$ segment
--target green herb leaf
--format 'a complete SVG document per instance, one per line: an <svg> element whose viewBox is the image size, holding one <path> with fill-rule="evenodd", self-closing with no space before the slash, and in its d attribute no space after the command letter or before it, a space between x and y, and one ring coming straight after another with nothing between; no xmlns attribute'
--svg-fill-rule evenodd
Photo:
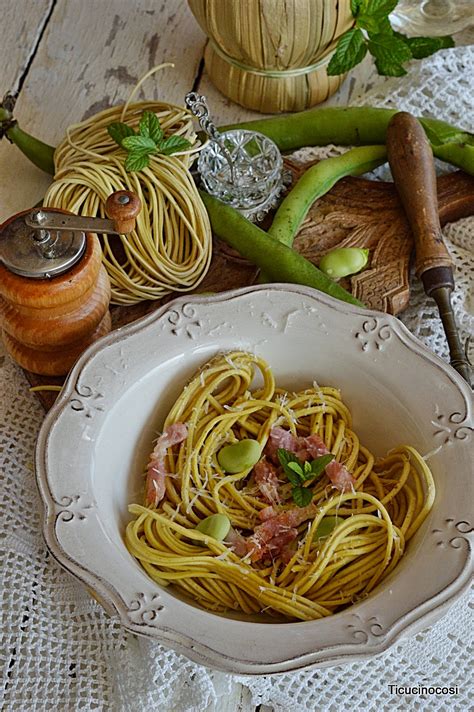
<svg viewBox="0 0 474 712"><path fill-rule="evenodd" d="M356 27L363 29L374 34L394 34L388 17L375 17L364 14L357 16Z"/></svg>
<svg viewBox="0 0 474 712"><path fill-rule="evenodd" d="M361 14L369 15L375 18L382 18L387 16L394 10L398 3L398 0L362 0L360 10Z"/></svg>
<svg viewBox="0 0 474 712"><path fill-rule="evenodd" d="M302 477L298 474L294 472L290 469L285 469L285 473L290 483L295 486L300 486L302 481Z"/></svg>
<svg viewBox="0 0 474 712"><path fill-rule="evenodd" d="M130 151L140 150L139 151L148 153L155 152L157 147L154 141L149 137L144 136L140 135L136 135L127 137L122 140L122 146Z"/></svg>
<svg viewBox="0 0 474 712"><path fill-rule="evenodd" d="M144 111L140 120L139 127L140 134L145 137L149 137L158 145L160 144L163 138L163 132L158 118L155 113L148 111Z"/></svg>
<svg viewBox="0 0 474 712"><path fill-rule="evenodd" d="M361 30L357 28L353 28L342 35L340 38L335 51L327 67L327 74L332 76L344 73L355 66L362 61L367 52L367 45L363 34Z"/></svg>
<svg viewBox="0 0 474 712"><path fill-rule="evenodd" d="M149 151L133 151L128 154L124 165L126 171L131 172L136 172L141 170L149 165Z"/></svg>
<svg viewBox="0 0 474 712"><path fill-rule="evenodd" d="M298 462L293 461L288 463L286 467L290 468L294 472L301 477L303 476L303 470L301 466Z"/></svg>
<svg viewBox="0 0 474 712"><path fill-rule="evenodd" d="M279 448L277 451L278 458L289 481L296 486L301 484L303 472L303 466L299 459L292 453L283 448Z"/></svg>
<svg viewBox="0 0 474 712"><path fill-rule="evenodd" d="M297 486L292 488L292 494L294 502L300 507L307 506L311 502L313 495L311 489L305 487Z"/></svg>
<svg viewBox="0 0 474 712"><path fill-rule="evenodd" d="M312 460L311 464L312 476L313 478L321 475L324 471L326 467L335 457L334 455L329 453L329 454L324 455Z"/></svg>
<svg viewBox="0 0 474 712"><path fill-rule="evenodd" d="M369 33L368 47L370 52L374 56L377 69L379 73L388 76L401 76L407 73L401 64L411 58L411 52L407 45L400 39L393 35L378 34L373 35Z"/></svg>
<svg viewBox="0 0 474 712"><path fill-rule="evenodd" d="M431 55L441 49L450 48L455 46L454 39L450 36L432 37L408 37L400 33L394 33L395 36L400 39L409 47L412 57L416 59L422 59Z"/></svg>
<svg viewBox="0 0 474 712"><path fill-rule="evenodd" d="M277 456L280 463L284 468L289 462L293 462L297 463L301 465L299 458L291 452L283 448L277 448Z"/></svg>
<svg viewBox="0 0 474 712"><path fill-rule="evenodd" d="M121 122L114 122L107 127L107 131L110 137L120 146L122 146L122 142L124 138L135 135L135 131L130 127L126 124Z"/></svg>
<svg viewBox="0 0 474 712"><path fill-rule="evenodd" d="M363 0L350 0L351 11L353 16L357 17L360 8L363 3Z"/></svg>
<svg viewBox="0 0 474 712"><path fill-rule="evenodd" d="M170 155L176 152L188 150L192 145L188 140L176 135L173 135L168 138L162 141L159 146L159 152L165 155Z"/></svg>

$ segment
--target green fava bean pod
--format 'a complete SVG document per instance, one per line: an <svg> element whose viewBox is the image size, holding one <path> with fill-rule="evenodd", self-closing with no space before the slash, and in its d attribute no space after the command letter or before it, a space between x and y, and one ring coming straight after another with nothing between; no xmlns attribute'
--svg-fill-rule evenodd
<svg viewBox="0 0 474 712"><path fill-rule="evenodd" d="M275 142L281 151L290 151L306 146L319 146L331 144L355 146L373 144L385 144L388 124L398 110L370 107L341 107L324 107L287 115L281 115L220 127L221 131L241 128L260 132ZM461 128L440 120L424 117L418 117L431 143L434 155L442 160L451 163L474 176L474 135Z"/></svg>
<svg viewBox="0 0 474 712"><path fill-rule="evenodd" d="M329 278L301 255L289 247L274 239L260 228L249 221L232 207L223 203L204 191L200 190L200 194L208 212L213 232L221 239L260 268L265 274L268 281L292 283L312 287L351 304L363 307L362 303L339 285Z"/></svg>
<svg viewBox="0 0 474 712"><path fill-rule="evenodd" d="M386 161L386 150L384 146L375 145L353 148L342 155L325 159L307 169L282 201L276 212L267 234L290 247L309 210L315 201L330 190L341 178L350 175L357 176L373 170Z"/></svg>
<svg viewBox="0 0 474 712"><path fill-rule="evenodd" d="M219 452L217 458L219 463L225 472L232 474L238 473L253 467L259 460L261 456L261 447L258 441L250 439L244 439L236 443L223 447Z"/></svg>
<svg viewBox="0 0 474 712"><path fill-rule="evenodd" d="M225 514L217 513L209 516L202 520L196 527L196 531L197 531L218 541L224 540L230 530L231 524L230 520Z"/></svg>
<svg viewBox="0 0 474 712"><path fill-rule="evenodd" d="M362 248L338 248L328 253L321 258L319 265L319 269L333 279L339 279L343 277L358 273L366 266L368 262L369 250Z"/></svg>

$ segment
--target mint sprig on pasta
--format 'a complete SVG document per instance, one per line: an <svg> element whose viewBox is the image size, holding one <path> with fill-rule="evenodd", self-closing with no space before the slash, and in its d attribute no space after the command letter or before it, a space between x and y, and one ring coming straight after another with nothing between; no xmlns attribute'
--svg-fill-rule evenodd
<svg viewBox="0 0 474 712"><path fill-rule="evenodd" d="M304 483L314 480L324 472L325 468L334 458L334 454L327 454L310 461L303 462L293 453L283 448L279 448L277 451L278 458L288 479L292 485L292 494L293 500L298 506L302 507L307 505L311 502L312 496L312 490L304 486Z"/></svg>
<svg viewBox="0 0 474 712"><path fill-rule="evenodd" d="M177 135L173 135L166 138L157 116L152 112L144 110L140 120L138 134L133 128L122 122L113 122L107 128L108 135L122 148L128 152L124 167L129 172L137 172L149 166L150 156L157 153L168 155L191 148L191 143L186 139Z"/></svg>

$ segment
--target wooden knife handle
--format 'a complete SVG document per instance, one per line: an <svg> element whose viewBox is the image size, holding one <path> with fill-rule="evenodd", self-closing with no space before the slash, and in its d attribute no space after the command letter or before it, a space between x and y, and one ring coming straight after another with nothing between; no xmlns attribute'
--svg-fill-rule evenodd
<svg viewBox="0 0 474 712"><path fill-rule="evenodd" d="M452 268L452 261L443 241L438 211L436 177L432 150L422 126L414 116L406 112L398 112L390 121L387 131L387 150L389 163L396 187L415 239L416 255L415 266L417 275L421 277L426 271L435 268Z"/></svg>

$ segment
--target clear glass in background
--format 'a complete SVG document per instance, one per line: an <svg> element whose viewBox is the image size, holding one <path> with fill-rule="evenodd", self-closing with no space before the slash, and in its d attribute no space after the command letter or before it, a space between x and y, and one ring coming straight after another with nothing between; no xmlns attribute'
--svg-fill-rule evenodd
<svg viewBox="0 0 474 712"><path fill-rule="evenodd" d="M260 220L269 209L275 206L279 195L284 188L283 181L283 161L279 150L275 143L262 134L256 132L243 130L232 130L220 134L227 152L223 153L222 147L215 141L211 140L199 154L198 167L203 182L208 192L230 205L250 220Z"/></svg>
<svg viewBox="0 0 474 712"><path fill-rule="evenodd" d="M400 0L391 16L392 26L397 30L411 35L440 36L457 33L474 23L474 0Z"/></svg>

